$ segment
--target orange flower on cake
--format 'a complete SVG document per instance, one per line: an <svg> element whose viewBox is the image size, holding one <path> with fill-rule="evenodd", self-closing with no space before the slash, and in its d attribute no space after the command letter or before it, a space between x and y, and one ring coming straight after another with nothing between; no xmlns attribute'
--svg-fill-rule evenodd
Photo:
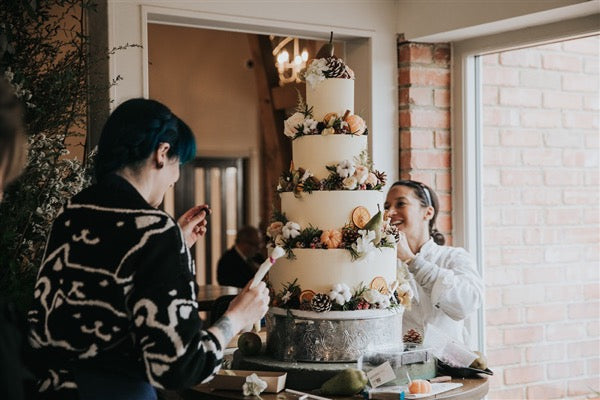
<svg viewBox="0 0 600 400"><path fill-rule="evenodd" d="M271 223L267 229L267 236L274 239L278 236L282 234L282 229L284 225L282 221L276 221Z"/></svg>
<svg viewBox="0 0 600 400"><path fill-rule="evenodd" d="M329 249L333 249L338 248L342 241L342 233L338 230L333 229L331 230L324 230L320 238L321 243Z"/></svg>
<svg viewBox="0 0 600 400"><path fill-rule="evenodd" d="M366 128L366 124L365 122L360 116L356 115L350 115L344 120L348 123L348 127L351 133L355 135L361 135L365 132Z"/></svg>
<svg viewBox="0 0 600 400"><path fill-rule="evenodd" d="M369 171L367 167L362 165L359 165L355 167L355 173L354 175L356 176L357 182L359 185L365 184L369 175Z"/></svg>

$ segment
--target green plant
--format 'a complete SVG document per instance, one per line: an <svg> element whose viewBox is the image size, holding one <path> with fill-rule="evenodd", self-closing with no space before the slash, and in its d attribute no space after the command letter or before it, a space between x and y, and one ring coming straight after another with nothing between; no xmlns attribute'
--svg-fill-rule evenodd
<svg viewBox="0 0 600 400"><path fill-rule="evenodd" d="M46 242L52 223L67 199L91 183L91 167L85 142L88 106L88 99L92 98L95 90L106 89L121 78L106 84L103 88L90 85L88 77L90 65L100 59L108 57L109 51L94 59L90 53L90 40L86 30L88 14L95 11L96 4L91 0L10 0L0 2L0 72L11 84L25 105L25 122L30 146L27 166L19 179L6 190L4 201L0 206L0 297L11 300L25 309L31 301L36 274L41 263ZM83 157L77 158L70 155L70 149L82 150Z"/></svg>

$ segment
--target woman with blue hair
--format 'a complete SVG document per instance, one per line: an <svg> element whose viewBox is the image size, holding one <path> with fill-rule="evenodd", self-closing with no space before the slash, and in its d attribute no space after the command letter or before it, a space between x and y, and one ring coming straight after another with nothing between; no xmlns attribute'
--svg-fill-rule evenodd
<svg viewBox="0 0 600 400"><path fill-rule="evenodd" d="M193 262L189 249L206 231L206 205L192 207L177 222L158 208L168 188L178 180L180 165L196 156L194 135L186 124L160 102L143 99L131 99L118 106L107 120L100 138L95 169L97 183L79 193L66 204L54 223L34 291L34 305L28 315L30 327L29 341L39 361L38 388L42 398L79 399L153 399L157 397L155 388L185 388L210 379L220 368L224 348L234 335L266 314L269 297L264 282L253 289L246 287L217 322L206 330L198 316Z"/></svg>

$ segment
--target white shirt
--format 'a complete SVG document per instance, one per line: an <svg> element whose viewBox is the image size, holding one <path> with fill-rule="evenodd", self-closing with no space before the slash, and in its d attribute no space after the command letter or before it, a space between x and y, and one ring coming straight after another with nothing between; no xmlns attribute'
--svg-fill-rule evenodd
<svg viewBox="0 0 600 400"><path fill-rule="evenodd" d="M464 320L471 315L482 305L484 285L480 276L476 269L474 260L464 249L455 247L439 246L431 239L422 246L420 251L408 266L399 260L397 264L399 278L406 275L414 295L410 310L405 310L403 318L403 333L413 328L424 335L426 324L432 324L460 343L470 344L469 334L465 328Z"/></svg>

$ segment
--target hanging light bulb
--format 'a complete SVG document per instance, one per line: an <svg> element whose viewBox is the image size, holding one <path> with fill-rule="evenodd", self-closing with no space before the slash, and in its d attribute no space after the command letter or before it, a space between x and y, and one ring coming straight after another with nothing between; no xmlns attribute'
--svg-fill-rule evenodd
<svg viewBox="0 0 600 400"><path fill-rule="evenodd" d="M278 44L273 51L273 54L276 55L276 65L279 76L279 84L282 85L293 82L301 82L299 72L304 68L309 57L308 51L304 49L300 54L299 38L295 38L287 37ZM293 54L291 55L285 48L291 41L293 45Z"/></svg>

